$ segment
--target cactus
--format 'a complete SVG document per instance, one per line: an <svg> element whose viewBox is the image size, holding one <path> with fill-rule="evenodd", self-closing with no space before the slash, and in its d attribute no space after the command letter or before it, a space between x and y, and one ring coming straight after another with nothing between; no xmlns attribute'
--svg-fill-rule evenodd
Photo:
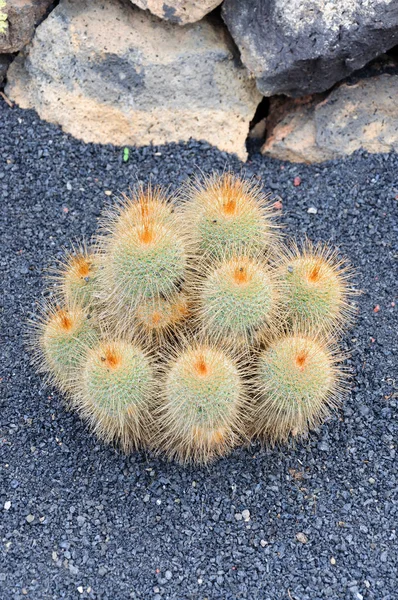
<svg viewBox="0 0 398 600"><path fill-rule="evenodd" d="M138 331L138 336L143 335L145 339L149 339L160 344L165 342L166 338L182 324L190 314L189 300L185 293L181 292L172 296L168 299L160 298L154 298L140 303L135 313L136 326Z"/></svg>
<svg viewBox="0 0 398 600"><path fill-rule="evenodd" d="M133 228L120 231L104 239L103 250L100 260L100 269L98 279L100 291L100 298L103 304L118 312L133 311L140 302L159 297L168 299L178 291L186 273L188 258L184 241L175 228L165 224L154 224L146 222Z"/></svg>
<svg viewBox="0 0 398 600"><path fill-rule="evenodd" d="M341 360L323 340L299 334L285 336L272 342L270 346L259 354L254 384L258 399L253 421L254 433L264 439L268 439L271 443L286 442L290 436L305 436L309 430L321 424L329 414L331 408L337 405L343 386L344 376L337 363Z"/></svg>
<svg viewBox="0 0 398 600"><path fill-rule="evenodd" d="M75 408L101 440L119 445L126 453L146 443L183 463L206 464L226 454L251 434L275 444L306 434L321 423L336 404L345 388L345 375L339 364L342 358L330 343L352 319L352 289L350 267L324 245L282 248L268 205L268 198L257 184L226 173L196 180L182 192L183 206L177 206L169 194L156 187L139 188L103 215L95 247L89 250L83 246L69 254L57 272L52 290L62 307L48 308L35 331L34 348L37 365L65 392ZM141 339L153 354L142 347Z"/></svg>
<svg viewBox="0 0 398 600"><path fill-rule="evenodd" d="M150 412L150 405L155 394L155 372L149 355L139 347L122 340L105 340L98 343L88 351L85 362L76 379L75 393L78 412L86 419L97 436L107 443L117 443L125 453L137 448L145 441Z"/></svg>
<svg viewBox="0 0 398 600"><path fill-rule="evenodd" d="M192 231L196 251L200 254L213 258L220 258L242 252L255 256L271 249L275 244L277 239L276 230L271 218L271 212L269 206L269 197L262 192L259 186L251 181L242 180L230 173L220 175L215 174L201 181L197 179L186 188L182 195L184 202L180 212L183 221L187 223Z"/></svg>
<svg viewBox="0 0 398 600"><path fill-rule="evenodd" d="M49 306L45 308L38 324L33 323L33 335L30 341L34 355L34 360L41 371L46 373L50 381L56 385L62 390L69 393L73 384L75 373L84 359L88 348L98 341L99 334L94 321L85 310L75 304L70 306L58 307Z"/></svg>
<svg viewBox="0 0 398 600"><path fill-rule="evenodd" d="M207 463L215 458L226 454L238 442L242 428L242 412L245 401L245 393L240 372L236 364L221 348L205 343L195 343L179 351L175 351L174 355L165 371L163 399L157 413L157 420L160 425L160 431L157 441L161 448L171 457L175 457L181 462Z"/></svg>
<svg viewBox="0 0 398 600"><path fill-rule="evenodd" d="M105 212L100 222L100 228L104 234L109 233L115 235L119 232L122 233L141 224L145 223L154 225L175 223L174 208L174 200L168 198L166 192L160 188L149 185L146 189L139 185L135 191L129 196L122 194L122 201L112 208L108 208Z"/></svg>
<svg viewBox="0 0 398 600"><path fill-rule="evenodd" d="M235 256L230 259L220 261L206 279L198 283L198 315L208 336L216 339L221 338L227 343L248 345L254 343L256 339L270 329L274 328L276 311L279 295L276 281L271 271L263 262L244 256Z"/></svg>
<svg viewBox="0 0 398 600"><path fill-rule="evenodd" d="M350 283L351 275L351 270L345 261L339 259L336 251L321 244L315 246L307 240L301 251L296 244L290 249L286 250L278 268L278 273L281 283L281 296L283 300L282 313L294 329L303 331L324 332L337 331L351 323L353 315L353 309L349 301L354 292Z"/></svg>
<svg viewBox="0 0 398 600"><path fill-rule="evenodd" d="M56 287L60 289L62 299L70 304L75 304L82 307L89 307L93 304L96 287L98 269L96 257L96 252L88 250L84 245L74 250L67 255L66 259L57 270L54 278Z"/></svg>

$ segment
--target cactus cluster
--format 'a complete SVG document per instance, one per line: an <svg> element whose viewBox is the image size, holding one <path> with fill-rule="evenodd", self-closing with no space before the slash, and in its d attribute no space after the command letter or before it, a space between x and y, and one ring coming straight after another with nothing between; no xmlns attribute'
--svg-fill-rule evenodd
<svg viewBox="0 0 398 600"><path fill-rule="evenodd" d="M138 188L102 215L98 234L89 249L84 246L73 249L58 269L49 286L53 302L46 307L34 329L33 346L36 365L65 393L71 407L77 411L101 440L118 445L125 453L145 445L179 461L205 464L253 438L272 444L285 443L319 426L338 403L346 385L342 357L336 345L337 338L353 320L351 270L335 251L322 244L283 242L273 216L269 197L254 183L227 173L193 180L172 197L165 191L154 187Z"/></svg>

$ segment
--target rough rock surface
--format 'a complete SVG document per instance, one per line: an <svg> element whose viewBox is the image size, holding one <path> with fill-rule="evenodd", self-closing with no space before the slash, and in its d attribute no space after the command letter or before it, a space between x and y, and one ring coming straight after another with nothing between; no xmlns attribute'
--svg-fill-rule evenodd
<svg viewBox="0 0 398 600"><path fill-rule="evenodd" d="M168 0L165 2L162 0L132 0L134 4L143 9L147 9L157 16L168 21L182 25L198 21L218 6L222 0Z"/></svg>
<svg viewBox="0 0 398 600"><path fill-rule="evenodd" d="M266 96L283 93L293 97L324 91L380 54L398 43L398 0L341 0L337 3L333 0L225 0L223 7L223 17L241 53L242 61L256 78L259 90Z"/></svg>
<svg viewBox="0 0 398 600"><path fill-rule="evenodd" d="M246 157L245 141L251 120L261 97L253 82L249 80L245 69L238 64L222 27L208 20L182 28L162 21L148 13L116 0L83 0L78 3L68 0L63 0L37 30L26 57L21 56L11 65L8 75L7 95L24 108L35 108L42 118L61 125L65 131L87 142L110 143L117 145L133 145L158 144L192 138L207 141L223 150L236 153L242 158Z"/></svg>
<svg viewBox="0 0 398 600"><path fill-rule="evenodd" d="M7 16L7 28L4 34L0 34L0 53L11 53L16 52L23 48L32 38L36 25L45 14L49 6L52 4L53 0L7 0L5 9Z"/></svg>
<svg viewBox="0 0 398 600"><path fill-rule="evenodd" d="M310 98L306 101L291 102L290 107L272 130L262 149L263 154L267 154L283 160L298 162L318 162L350 154L361 148L373 153L380 152L398 151L398 75L383 74L379 76L361 80L353 85L345 84L338 87L325 98ZM270 116L272 120L272 106Z"/></svg>

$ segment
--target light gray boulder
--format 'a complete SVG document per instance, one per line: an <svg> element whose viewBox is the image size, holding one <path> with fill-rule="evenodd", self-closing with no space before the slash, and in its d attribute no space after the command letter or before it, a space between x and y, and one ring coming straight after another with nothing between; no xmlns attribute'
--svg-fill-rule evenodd
<svg viewBox="0 0 398 600"><path fill-rule="evenodd" d="M375 153L398 151L398 74L384 74L359 80L353 84L346 83L336 87L327 97L315 97L289 103L284 111L282 106L276 107L282 118L274 117L272 107L268 119L276 121L267 138L262 150L263 154L284 160L312 163L347 156L360 149Z"/></svg>
<svg viewBox="0 0 398 600"><path fill-rule="evenodd" d="M165 20L182 25L198 21L218 6L222 0L166 0L166 2L162 0L131 0L142 9L148 9L153 14Z"/></svg>
<svg viewBox="0 0 398 600"><path fill-rule="evenodd" d="M10 66L6 91L9 97L23 108L35 108L42 119L61 125L65 131L87 142L110 143L117 145L147 145L194 139L206 141L221 149L246 158L245 141L251 120L262 97L234 52L234 47L223 25L207 19L182 27L162 21L149 13L117 0L62 0L39 27L27 52L17 58Z"/></svg>

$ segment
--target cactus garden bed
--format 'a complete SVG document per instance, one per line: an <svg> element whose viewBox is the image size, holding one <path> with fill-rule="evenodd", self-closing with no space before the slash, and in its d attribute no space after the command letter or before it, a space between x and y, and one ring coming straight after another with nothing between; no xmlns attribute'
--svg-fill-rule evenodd
<svg viewBox="0 0 398 600"><path fill-rule="evenodd" d="M254 154L245 164L202 143L124 150L80 143L38 119L36 114L0 105L0 180L2 236L2 328L1 473L2 539L4 555L0 575L0 597L57 598L250 599L394 598L396 561L395 540L397 471L395 453L398 439L396 373L396 261L398 173L398 156L356 154L350 159L314 166L284 164ZM61 394L45 384L32 368L24 340L27 324L44 292L43 273L74 244L95 234L104 204L136 184L169 185L172 193L200 168L206 174L228 170L252 178L275 196L271 206L275 220L286 224L284 232L300 241L306 237L338 247L356 268L356 284L359 289L357 322L341 341L342 352L352 352L344 364L353 372L343 406L318 430L292 445L263 449L258 442L239 447L210 466L182 466L144 449L126 456L95 438L75 411L66 409ZM112 363L112 352L105 358Z"/></svg>

